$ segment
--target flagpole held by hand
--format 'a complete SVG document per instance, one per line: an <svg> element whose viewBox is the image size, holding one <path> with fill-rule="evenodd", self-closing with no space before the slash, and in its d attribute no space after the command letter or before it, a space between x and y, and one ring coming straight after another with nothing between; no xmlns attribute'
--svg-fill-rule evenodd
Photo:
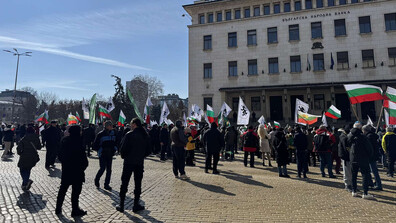
<svg viewBox="0 0 396 223"><path fill-rule="evenodd" d="M376 134L378 131L381 119L383 114L384 106L382 106L379 118L377 123L376 130Z"/></svg>

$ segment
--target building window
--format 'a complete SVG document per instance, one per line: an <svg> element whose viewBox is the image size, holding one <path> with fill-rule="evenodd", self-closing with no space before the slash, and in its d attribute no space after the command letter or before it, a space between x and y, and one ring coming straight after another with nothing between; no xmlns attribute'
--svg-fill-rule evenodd
<svg viewBox="0 0 396 223"><path fill-rule="evenodd" d="M345 19L337 19L339 20L334 20L335 31L335 35L336 37L339 36L346 36L346 30Z"/></svg>
<svg viewBox="0 0 396 223"><path fill-rule="evenodd" d="M328 6L334 6L335 4L335 0L328 0Z"/></svg>
<svg viewBox="0 0 396 223"><path fill-rule="evenodd" d="M292 73L295 72L301 72L301 60L300 56L291 56L290 59L290 70Z"/></svg>
<svg viewBox="0 0 396 223"><path fill-rule="evenodd" d="M324 110L324 94L314 94L314 109L317 110Z"/></svg>
<svg viewBox="0 0 396 223"><path fill-rule="evenodd" d="M211 35L207 35L205 36L204 37L204 50L208 50L212 49L212 37Z"/></svg>
<svg viewBox="0 0 396 223"><path fill-rule="evenodd" d="M385 19L386 31L395 30L396 30L396 13L391 13L389 14L385 14Z"/></svg>
<svg viewBox="0 0 396 223"><path fill-rule="evenodd" d="M258 6L254 7L254 16L260 16L260 8L261 7Z"/></svg>
<svg viewBox="0 0 396 223"><path fill-rule="evenodd" d="M321 22L313 22L315 23L311 23L311 29L312 39L322 38L322 29Z"/></svg>
<svg viewBox="0 0 396 223"><path fill-rule="evenodd" d="M289 25L289 41L298 40L299 40L299 25L297 24L295 25Z"/></svg>
<svg viewBox="0 0 396 223"><path fill-rule="evenodd" d="M306 4L305 7L307 9L312 9L312 0L306 0L305 3Z"/></svg>
<svg viewBox="0 0 396 223"><path fill-rule="evenodd" d="M392 48L388 48L389 62L389 66L396 66L396 47Z"/></svg>
<svg viewBox="0 0 396 223"><path fill-rule="evenodd" d="M264 15L269 15L270 13L270 6L268 5L264 5Z"/></svg>
<svg viewBox="0 0 396 223"><path fill-rule="evenodd" d="M218 12L217 15L217 22L221 22L222 20L222 12Z"/></svg>
<svg viewBox="0 0 396 223"><path fill-rule="evenodd" d="M360 1L358 0L351 0L351 3L358 3Z"/></svg>
<svg viewBox="0 0 396 223"><path fill-rule="evenodd" d="M204 14L200 14L202 15L199 15L199 24L204 24L205 22L205 18Z"/></svg>
<svg viewBox="0 0 396 223"><path fill-rule="evenodd" d="M205 63L204 66L204 78L212 78L212 63Z"/></svg>
<svg viewBox="0 0 396 223"><path fill-rule="evenodd" d="M234 111L238 111L239 110L238 106L239 108L239 98L237 97L233 97L232 100L232 110Z"/></svg>
<svg viewBox="0 0 396 223"><path fill-rule="evenodd" d="M278 3L276 4L274 4L274 14L276 14L280 13L280 4Z"/></svg>
<svg viewBox="0 0 396 223"><path fill-rule="evenodd" d="M248 75L256 75L258 74L257 67L257 59L253 59L255 60L248 60Z"/></svg>
<svg viewBox="0 0 396 223"><path fill-rule="evenodd" d="M301 9L301 1L295 1L295 11L300 11Z"/></svg>
<svg viewBox="0 0 396 223"><path fill-rule="evenodd" d="M339 0L339 5L346 5L347 3L347 1L345 0Z"/></svg>
<svg viewBox="0 0 396 223"><path fill-rule="evenodd" d="M359 17L359 21L360 33L371 33L371 27L370 16L365 16L363 17Z"/></svg>
<svg viewBox="0 0 396 223"><path fill-rule="evenodd" d="M337 68L340 69L349 69L349 63L348 52L346 51L344 52L337 52Z"/></svg>
<svg viewBox="0 0 396 223"><path fill-rule="evenodd" d="M288 3L284 3L284 12L290 12L291 11L290 2L286 2Z"/></svg>
<svg viewBox="0 0 396 223"><path fill-rule="evenodd" d="M322 54L315 54L314 53L313 58L314 71L324 71L324 55Z"/></svg>
<svg viewBox="0 0 396 223"><path fill-rule="evenodd" d="M247 33L247 45L257 45L257 43L256 30L248 30Z"/></svg>
<svg viewBox="0 0 396 223"><path fill-rule="evenodd" d="M250 16L250 8L245 8L244 11L244 18L249 18Z"/></svg>
<svg viewBox="0 0 396 223"><path fill-rule="evenodd" d="M240 9L236 9L234 13L235 20L236 19L240 19L241 17L241 10Z"/></svg>
<svg viewBox="0 0 396 223"><path fill-rule="evenodd" d="M226 11L226 20L228 21L232 19L231 11Z"/></svg>
<svg viewBox="0 0 396 223"><path fill-rule="evenodd" d="M213 13L209 13L208 16L208 23L213 23L213 18L214 20L213 16Z"/></svg>
<svg viewBox="0 0 396 223"><path fill-rule="evenodd" d="M251 110L254 111L261 111L261 103L260 96L255 96L257 97L251 97Z"/></svg>
<svg viewBox="0 0 396 223"><path fill-rule="evenodd" d="M268 39L268 43L275 43L279 42L277 40L277 27L271 27L273 28L269 28L267 29Z"/></svg>
<svg viewBox="0 0 396 223"><path fill-rule="evenodd" d="M323 8L323 0L316 0L316 8Z"/></svg>
<svg viewBox="0 0 396 223"><path fill-rule="evenodd" d="M229 76L238 76L237 61L231 61L228 63L229 71Z"/></svg>
<svg viewBox="0 0 396 223"><path fill-rule="evenodd" d="M237 33L235 32L231 32L233 33L228 33L228 47L237 47Z"/></svg>
<svg viewBox="0 0 396 223"><path fill-rule="evenodd" d="M208 105L212 107L213 106L212 103L212 98L210 97L206 97L204 98L203 99L204 106L205 110L207 106Z"/></svg>
<svg viewBox="0 0 396 223"><path fill-rule="evenodd" d="M270 58L268 59L269 65L269 73L271 74L275 74L279 73L279 69L278 58Z"/></svg>
<svg viewBox="0 0 396 223"><path fill-rule="evenodd" d="M368 68L375 67L374 58L374 54L373 50L362 50L362 54L363 68Z"/></svg>

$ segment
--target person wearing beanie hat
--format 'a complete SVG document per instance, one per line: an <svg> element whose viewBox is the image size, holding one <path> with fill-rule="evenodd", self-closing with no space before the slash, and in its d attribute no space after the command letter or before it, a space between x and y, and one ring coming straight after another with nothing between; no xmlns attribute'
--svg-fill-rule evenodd
<svg viewBox="0 0 396 223"><path fill-rule="evenodd" d="M388 169L387 173L388 177L393 177L394 175L394 166L396 158L396 135L394 132L394 128L389 126L389 127L386 128L387 133L383 136L382 141L382 146L383 150L386 155L388 159Z"/></svg>

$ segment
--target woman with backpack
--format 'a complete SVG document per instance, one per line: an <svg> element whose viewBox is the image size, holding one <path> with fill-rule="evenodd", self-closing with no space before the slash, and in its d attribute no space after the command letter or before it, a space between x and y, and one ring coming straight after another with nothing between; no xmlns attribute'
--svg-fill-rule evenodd
<svg viewBox="0 0 396 223"><path fill-rule="evenodd" d="M269 159L268 160L269 166L272 167L271 162L271 154L270 156L271 150L269 142L269 141L271 138L271 137L267 132L266 127L265 129L264 125L260 125L258 129L258 134L260 138L260 150L262 154L263 164L263 166L267 166L265 164L265 158Z"/></svg>
<svg viewBox="0 0 396 223"><path fill-rule="evenodd" d="M256 167L254 165L254 156L259 144L259 140L257 134L254 132L253 127L254 126L249 126L248 130L243 135L243 141L244 161L244 165L246 168L247 164L247 160L249 155L250 155L250 167L252 168Z"/></svg>

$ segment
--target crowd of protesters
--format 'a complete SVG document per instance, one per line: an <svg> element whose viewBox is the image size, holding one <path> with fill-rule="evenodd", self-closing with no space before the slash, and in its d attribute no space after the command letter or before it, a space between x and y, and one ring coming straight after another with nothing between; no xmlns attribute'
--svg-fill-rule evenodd
<svg viewBox="0 0 396 223"><path fill-rule="evenodd" d="M322 177L336 178L342 176L346 188L354 197L358 197L357 180L358 172L362 173L363 199L376 199L367 191L372 190L383 190L377 163L387 170L388 177L393 177L396 157L396 135L393 128L388 127L385 132L370 125L363 126L358 122L338 129L321 126L316 129L298 126L288 126L284 128L275 128L265 125L252 126L235 128L234 126L220 127L214 122L209 125L186 125L181 121L176 121L176 125L148 126L137 119L133 119L130 124L122 127L114 125L110 120L96 126L92 124L86 127L82 125L66 126L53 121L48 126L39 126L35 124L13 126L3 125L0 132L0 137L3 148L2 160L6 161L15 154L12 151L15 143L19 159L18 165L22 180L22 189L27 192L31 187L33 182L30 178L31 170L40 160L37 150L46 147L45 168L49 171L55 167L56 159L62 164L62 176L56 204L56 214L62 214L62 205L68 188L72 186L72 217L83 216L88 213L79 207L78 202L85 178L85 170L88 166L88 158L95 150L99 159L99 169L94 180L95 187L100 188L100 178L106 172L103 189L111 191L112 160L114 156L120 155L124 162L122 172L120 194L120 203L116 208L119 212L124 212L125 199L130 179L133 172L135 185L133 212L142 211L145 207L139 204L144 168L144 160L148 155L157 156L161 162L172 159L174 177L183 180L189 180L184 166L195 166L195 151L202 152L206 157L204 169L205 173L221 174L218 165L219 160L234 161L239 151L243 153L243 163L245 167L255 168L255 157L262 159L262 165L272 167L272 163L276 160L279 177L290 178L287 167L291 163L297 163L297 178L308 178L309 170L319 163Z"/></svg>

